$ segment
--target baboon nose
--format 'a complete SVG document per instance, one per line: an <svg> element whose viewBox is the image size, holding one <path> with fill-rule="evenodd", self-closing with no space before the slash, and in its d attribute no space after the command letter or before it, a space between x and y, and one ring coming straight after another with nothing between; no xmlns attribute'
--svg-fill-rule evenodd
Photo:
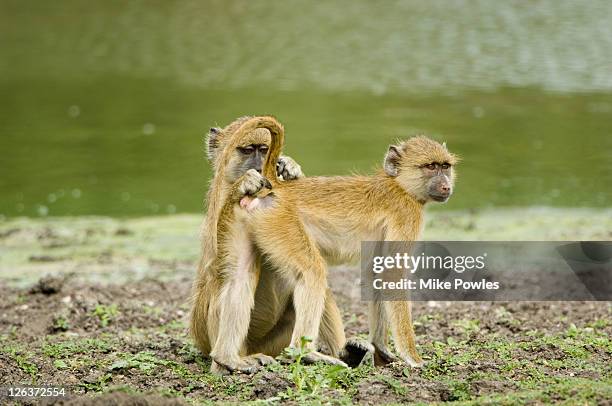
<svg viewBox="0 0 612 406"><path fill-rule="evenodd" d="M441 185L440 187L440 191L445 194L450 192L450 187L447 185Z"/></svg>

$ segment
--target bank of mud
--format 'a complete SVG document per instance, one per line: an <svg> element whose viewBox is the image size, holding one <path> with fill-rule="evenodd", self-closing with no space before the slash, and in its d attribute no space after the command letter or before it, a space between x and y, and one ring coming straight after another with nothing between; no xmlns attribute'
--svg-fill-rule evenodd
<svg viewBox="0 0 612 406"><path fill-rule="evenodd" d="M363 403L444 402L450 401L555 403L561 400L591 404L607 404L612 398L612 306L606 302L528 302L506 303L476 302L417 302L414 306L419 349L428 364L416 371L401 364L375 369L367 363L351 371L322 366L311 366L299 369L285 361L250 375L234 375L221 378L209 374L210 360L197 352L187 334L188 298L198 252L197 239L199 216L174 216L162 218L119 220L100 218L31 220L23 219L0 222L0 386L23 384L50 384L66 386L72 395L64 404L130 404L170 404L238 401ZM528 223L520 211L507 210L495 214L463 213L453 216L439 211L429 216L428 235L431 239L461 239L503 239L504 235L518 235L530 227L545 235L531 234L529 239L610 239L610 213L581 211L575 213L548 211L538 218L533 210ZM358 271L350 266L331 269L330 282L341 306L348 336L367 336L367 304L359 301ZM297 377L305 385L298 391Z"/></svg>

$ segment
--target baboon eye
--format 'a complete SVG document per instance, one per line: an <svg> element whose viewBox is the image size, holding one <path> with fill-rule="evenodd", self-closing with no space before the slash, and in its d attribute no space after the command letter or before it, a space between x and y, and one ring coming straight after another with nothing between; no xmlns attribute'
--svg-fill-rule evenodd
<svg viewBox="0 0 612 406"><path fill-rule="evenodd" d="M432 170L434 170L436 168L436 164L435 163L432 163L425 165L426 168Z"/></svg>
<svg viewBox="0 0 612 406"><path fill-rule="evenodd" d="M267 146L263 146L259 148L260 152L265 153L267 152L269 148Z"/></svg>
<svg viewBox="0 0 612 406"><path fill-rule="evenodd" d="M446 163L444 163L441 165L442 169L448 169L450 166L450 164Z"/></svg>
<svg viewBox="0 0 612 406"><path fill-rule="evenodd" d="M244 154L252 154L254 150L254 148L250 146L246 147L239 147L236 149L240 150L238 151Z"/></svg>

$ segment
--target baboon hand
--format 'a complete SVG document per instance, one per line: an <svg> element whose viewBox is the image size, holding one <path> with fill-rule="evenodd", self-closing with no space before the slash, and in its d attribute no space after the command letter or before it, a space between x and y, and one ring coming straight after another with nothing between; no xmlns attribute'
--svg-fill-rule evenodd
<svg viewBox="0 0 612 406"><path fill-rule="evenodd" d="M280 156L277 163L277 176L282 177L283 180L293 180L304 176L301 167L295 160L288 156Z"/></svg>
<svg viewBox="0 0 612 406"><path fill-rule="evenodd" d="M346 341L344 348L341 350L339 358L343 361L349 366L354 368L360 365L364 358L366 358L366 355L375 353L375 349L373 345L365 340L363 340L356 338L351 338Z"/></svg>
<svg viewBox="0 0 612 406"><path fill-rule="evenodd" d="M243 176L240 182L239 191L241 195L246 196L254 196L264 188L272 189L271 183L261 174L254 169L249 169Z"/></svg>

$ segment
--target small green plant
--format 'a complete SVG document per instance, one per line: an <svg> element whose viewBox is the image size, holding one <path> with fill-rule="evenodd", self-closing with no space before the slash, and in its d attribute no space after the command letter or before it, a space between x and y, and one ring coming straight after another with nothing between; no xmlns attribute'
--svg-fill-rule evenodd
<svg viewBox="0 0 612 406"><path fill-rule="evenodd" d="M12 358L19 368L31 376L34 381L38 373L38 367L32 360L32 354L27 351L19 346L11 346L7 345L5 346L0 346L0 354L2 353L6 354Z"/></svg>
<svg viewBox="0 0 612 406"><path fill-rule="evenodd" d="M471 399L470 391L470 387L469 383L462 381L455 381L449 383L450 389L450 395L449 400L454 401L468 400Z"/></svg>
<svg viewBox="0 0 612 406"><path fill-rule="evenodd" d="M148 375L151 374L157 365L166 365L165 361L158 359L152 352L144 351L136 354L125 355L124 358L113 363L110 367L111 370L125 369L136 368Z"/></svg>
<svg viewBox="0 0 612 406"><path fill-rule="evenodd" d="M94 352L99 353L109 352L112 346L112 343L102 338L86 338L84 339L69 341L45 342L42 347L42 352L46 355L53 358L63 358L72 356L76 354L82 354Z"/></svg>
<svg viewBox="0 0 612 406"><path fill-rule="evenodd" d="M118 309L116 303L108 306L99 304L95 308L92 313L92 314L98 318L101 327L106 327L115 317L118 313Z"/></svg>
<svg viewBox="0 0 612 406"><path fill-rule="evenodd" d="M289 347L285 349L285 355L294 361L289 367L292 380L296 387L298 393L300 393L304 390L306 383L306 375L305 368L302 364L302 360L310 351L307 347L308 343L312 342L312 339L307 337L301 337L300 346L296 348L294 347Z"/></svg>
<svg viewBox="0 0 612 406"><path fill-rule="evenodd" d="M53 330L58 331L65 331L69 330L70 326L70 325L67 319L62 316L57 316L59 317L55 318L53 326Z"/></svg>
<svg viewBox="0 0 612 406"><path fill-rule="evenodd" d="M107 383L112 379L112 374L103 374L96 380L92 382L83 382L78 384L78 386L82 387L88 392L101 392L107 387Z"/></svg>
<svg viewBox="0 0 612 406"><path fill-rule="evenodd" d="M456 327L464 331L463 332L463 333L469 336L470 334L478 332L480 329L479 324L480 324L479 320L460 319L462 320L455 321L453 324Z"/></svg>
<svg viewBox="0 0 612 406"><path fill-rule="evenodd" d="M347 374L348 369L340 365L318 365L306 366L302 364L305 356L312 351L307 346L313 339L306 337L302 337L300 341L300 346L296 348L289 348L285 349L285 355L295 361L289 365L290 378L295 385L295 389L289 388L283 397L299 400L303 400L315 397L320 394L321 389L328 388L338 388L350 380Z"/></svg>
<svg viewBox="0 0 612 406"><path fill-rule="evenodd" d="M68 367L68 365L64 361L60 359L56 359L54 362L54 366L58 369L67 369Z"/></svg>
<svg viewBox="0 0 612 406"><path fill-rule="evenodd" d="M408 394L408 390L404 387L400 381L392 377L380 374L376 377L388 385L389 388L392 389L394 393L401 396L405 396Z"/></svg>
<svg viewBox="0 0 612 406"><path fill-rule="evenodd" d="M599 319L595 321L587 324L587 326L597 329L602 329L606 327L610 324L610 321L603 319Z"/></svg>
<svg viewBox="0 0 612 406"><path fill-rule="evenodd" d="M28 359L30 358L25 355L14 352L13 357L19 368L28 374L34 379L38 373L38 366L33 362Z"/></svg>

